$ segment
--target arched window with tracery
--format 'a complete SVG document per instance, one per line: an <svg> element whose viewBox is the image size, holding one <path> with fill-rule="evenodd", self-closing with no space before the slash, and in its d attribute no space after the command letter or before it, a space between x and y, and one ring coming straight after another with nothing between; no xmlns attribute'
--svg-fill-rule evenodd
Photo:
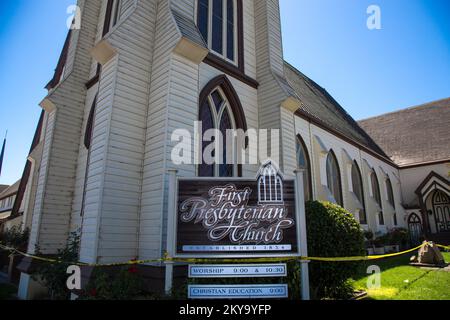
<svg viewBox="0 0 450 320"><path fill-rule="evenodd" d="M338 205L343 206L342 188L340 171L337 159L335 155L333 150L330 150L327 157L326 164L327 184L330 191Z"/></svg>
<svg viewBox="0 0 450 320"><path fill-rule="evenodd" d="M274 166L270 163L264 166L260 172L260 176L258 180L258 204L268 204L283 203L283 183L281 178Z"/></svg>
<svg viewBox="0 0 450 320"><path fill-rule="evenodd" d="M216 145L217 147L209 153L209 148L215 141L216 137L212 135L210 141L204 141L209 139L203 139L202 148L202 162L198 167L198 176L203 177L233 177L242 176L242 168L238 161L237 143L234 135L229 135L227 131L232 130L240 129L245 132L247 129L245 119L239 99L230 82L225 76L219 76L211 81L202 91L200 98L199 120L202 126L202 133L203 137L208 136L208 131L212 129L218 130L222 135L222 143ZM214 160L212 163L205 159L206 154L219 161Z"/></svg>
<svg viewBox="0 0 450 320"><path fill-rule="evenodd" d="M297 167L304 170L304 193L305 201L312 200L312 183L311 170L309 154L305 144L303 140L300 135L297 135L296 144L296 153Z"/></svg>

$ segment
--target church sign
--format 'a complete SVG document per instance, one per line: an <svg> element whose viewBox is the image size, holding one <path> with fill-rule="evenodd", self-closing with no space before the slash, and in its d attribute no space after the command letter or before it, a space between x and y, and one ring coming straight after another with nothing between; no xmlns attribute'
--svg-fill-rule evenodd
<svg viewBox="0 0 450 320"><path fill-rule="evenodd" d="M176 227L176 256L183 257L248 257L265 256L278 257L298 255L299 251L298 221L296 212L295 191L295 181L284 179L270 163L261 168L257 179L211 179L207 178L185 179L178 179L178 183Z"/></svg>
<svg viewBox="0 0 450 320"><path fill-rule="evenodd" d="M288 286L285 284L269 284L265 285L188 285L188 298L191 299L264 299L277 298L279 299L288 298Z"/></svg>
<svg viewBox="0 0 450 320"><path fill-rule="evenodd" d="M244 265L190 265L188 269L189 278L244 278L267 277L287 277L287 264L246 264Z"/></svg>

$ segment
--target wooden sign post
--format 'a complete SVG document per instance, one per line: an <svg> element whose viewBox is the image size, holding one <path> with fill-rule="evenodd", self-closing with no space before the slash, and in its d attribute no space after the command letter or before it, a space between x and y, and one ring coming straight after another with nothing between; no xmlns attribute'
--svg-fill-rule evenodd
<svg viewBox="0 0 450 320"><path fill-rule="evenodd" d="M297 225L298 231L300 238L300 253L302 257L308 257L307 241L306 218L304 191L303 187L304 185L305 172L302 168L301 170L295 170L296 180L296 204L297 216L299 220ZM303 259L300 263L301 269L301 294L302 300L310 300L309 268L309 261L303 261Z"/></svg>

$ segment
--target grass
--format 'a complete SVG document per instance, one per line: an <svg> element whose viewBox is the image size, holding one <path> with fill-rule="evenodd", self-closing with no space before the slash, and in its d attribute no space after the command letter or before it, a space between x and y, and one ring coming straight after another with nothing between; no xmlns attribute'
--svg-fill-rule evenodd
<svg viewBox="0 0 450 320"><path fill-rule="evenodd" d="M0 300L10 300L15 299L15 294L17 293L17 289L15 286L8 284L0 283Z"/></svg>
<svg viewBox="0 0 450 320"><path fill-rule="evenodd" d="M368 289L368 282L369 275L363 273L356 277L357 280L353 284L355 289L367 291L368 295L367 299L378 300L450 300L450 272L435 270L417 268L409 265L409 261L410 255L404 255L404 256L377 261L367 262L365 270L372 265L376 265L380 267L381 271L381 287L377 289ZM450 262L450 253L443 253L446 262Z"/></svg>

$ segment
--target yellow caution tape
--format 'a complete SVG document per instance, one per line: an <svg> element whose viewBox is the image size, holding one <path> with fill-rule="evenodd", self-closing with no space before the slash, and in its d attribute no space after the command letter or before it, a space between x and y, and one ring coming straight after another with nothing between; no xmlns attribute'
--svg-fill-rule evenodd
<svg viewBox="0 0 450 320"><path fill-rule="evenodd" d="M422 247L426 245L426 243L424 243L424 244L408 250L402 252L389 254L379 255L364 256L356 257L340 257L336 258L330 257L323 258L317 257L312 257L302 258L301 260L321 261L324 262L340 262L359 261L378 260L402 255L418 250Z"/></svg>
<svg viewBox="0 0 450 320"><path fill-rule="evenodd" d="M267 262L265 263L276 262L305 261L332 262L349 262L362 261L377 260L394 257L406 254L417 250L429 243L424 243L421 245L411 249L402 252L389 254L364 256L346 257L306 257L296 256L281 258L255 258L233 259L229 258L219 259L177 258L168 257L167 252L164 257L160 259L136 260L121 263L103 264L92 264L77 262L69 262L51 258L41 257L22 252L12 247L5 246L0 243L0 249L11 252L13 254L21 255L35 260L52 263L61 263L73 265L95 267L106 267L130 265L138 265L152 263L177 262L182 263L258 263ZM437 244L434 244L438 247L445 249L450 250L450 247Z"/></svg>
<svg viewBox="0 0 450 320"><path fill-rule="evenodd" d="M12 254L16 254L36 260L45 262L54 263L62 263L72 265L84 266L95 267L108 267L115 266L134 265L151 263L160 262L164 262L165 259L141 260L133 260L126 262L121 263L101 264L91 264L79 262L71 262L65 261L33 255L22 252L14 248L5 246L0 243L0 248L6 251L10 251Z"/></svg>
<svg viewBox="0 0 450 320"><path fill-rule="evenodd" d="M446 246L437 244L435 244L436 246L447 250L450 250L450 246Z"/></svg>

